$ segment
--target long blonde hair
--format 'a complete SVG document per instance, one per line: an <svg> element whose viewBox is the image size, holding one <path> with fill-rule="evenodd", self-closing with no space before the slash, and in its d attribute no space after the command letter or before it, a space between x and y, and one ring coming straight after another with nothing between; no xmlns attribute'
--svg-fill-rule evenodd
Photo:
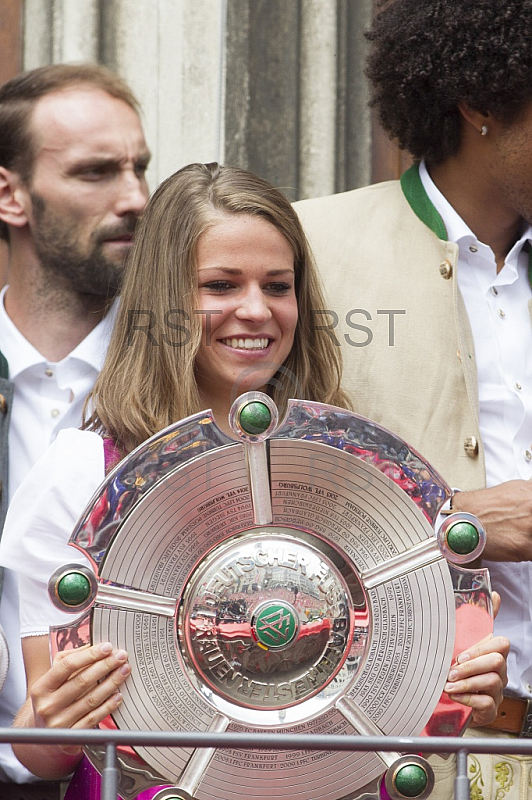
<svg viewBox="0 0 532 800"><path fill-rule="evenodd" d="M196 245L201 234L220 217L220 213L258 215L272 224L285 236L294 253L295 288L298 305L298 320L291 352L279 371L271 380L269 392L282 412L290 396L349 407L349 400L340 387L341 369L340 352L327 331L315 325L314 317L325 305L312 255L296 214L282 193L260 178L242 169L211 164L191 164L164 181L151 198L137 227L134 244L127 264L117 319L104 366L87 403L94 410L84 426L110 435L126 453L147 438L173 422L202 410L194 372L194 365L202 334L201 319L198 315Z"/></svg>

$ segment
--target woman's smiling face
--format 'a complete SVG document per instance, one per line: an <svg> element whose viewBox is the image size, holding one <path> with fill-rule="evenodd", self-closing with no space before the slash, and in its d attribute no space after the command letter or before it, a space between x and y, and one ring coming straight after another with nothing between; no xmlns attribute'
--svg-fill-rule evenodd
<svg viewBox="0 0 532 800"><path fill-rule="evenodd" d="M198 293L203 329L202 342L196 357L196 378L201 398L212 405L211 398L219 402L250 390L264 388L291 352L298 316L297 300L295 293L294 257L290 244L275 226L262 217L243 214L224 214L200 236L197 246Z"/></svg>

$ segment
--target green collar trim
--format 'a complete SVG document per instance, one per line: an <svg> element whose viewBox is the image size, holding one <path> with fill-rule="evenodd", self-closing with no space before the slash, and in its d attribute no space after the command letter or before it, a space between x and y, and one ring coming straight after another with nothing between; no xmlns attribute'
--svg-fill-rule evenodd
<svg viewBox="0 0 532 800"><path fill-rule="evenodd" d="M401 176L400 181L403 192L410 206L419 219L442 240L448 240L447 230L442 218L430 200L423 185L419 172L419 164L414 164Z"/></svg>
<svg viewBox="0 0 532 800"><path fill-rule="evenodd" d="M414 164L408 170L404 172L400 179L402 190L409 204L416 215L426 226L442 240L448 240L447 230L442 218L430 200L423 185L419 172L419 164ZM528 275L530 284L532 287L532 245L529 241L525 246L528 251Z"/></svg>
<svg viewBox="0 0 532 800"><path fill-rule="evenodd" d="M532 286L532 245L530 241L525 244L525 248L527 249L528 253L528 276L530 285Z"/></svg>
<svg viewBox="0 0 532 800"><path fill-rule="evenodd" d="M0 378L8 379L9 373L8 363L4 355L0 351Z"/></svg>

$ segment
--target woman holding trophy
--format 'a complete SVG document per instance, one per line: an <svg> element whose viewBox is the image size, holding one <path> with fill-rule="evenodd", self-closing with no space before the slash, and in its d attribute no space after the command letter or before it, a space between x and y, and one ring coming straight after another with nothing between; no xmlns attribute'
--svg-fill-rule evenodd
<svg viewBox="0 0 532 800"><path fill-rule="evenodd" d="M50 666L48 628L65 618L48 600L47 581L57 567L74 557L67 543L77 519L113 464L164 427L208 407L212 409L219 429L232 436L227 416L234 399L244 391L259 390L271 396L282 413L290 396L349 408L349 401L340 386L341 370L339 350L325 326L316 324L315 311L325 308L318 278L300 223L286 198L266 182L240 169L193 163L166 180L153 195L138 226L126 272L118 316L105 365L90 397L84 430L63 430L48 452L37 464L13 498L0 551L0 562L19 573L23 646L28 682L28 701L17 717L19 727L93 728L122 703L120 688L130 673L127 653L109 641L59 653ZM463 654L451 671L445 690L456 700L472 708L472 724L482 725L494 719L506 679L507 640L500 637L483 641ZM58 746L16 745L15 752L24 765L42 778L55 778L70 774L82 756L81 749Z"/></svg>

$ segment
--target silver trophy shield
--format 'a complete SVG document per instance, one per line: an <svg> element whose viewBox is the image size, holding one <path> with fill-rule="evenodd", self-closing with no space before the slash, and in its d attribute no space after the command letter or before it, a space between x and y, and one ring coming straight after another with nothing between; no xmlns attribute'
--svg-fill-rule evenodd
<svg viewBox="0 0 532 800"><path fill-rule="evenodd" d="M236 400L229 415L234 439L219 430L210 411L191 416L151 438L114 467L88 506L69 541L92 561L93 571L70 563L51 576L50 595L55 604L76 616L70 624L52 629L53 648L63 650L89 642L110 641L128 650L132 673L122 688L124 701L108 724L126 730L280 732L411 736L420 734L459 735L471 712L441 694L454 656L493 629L488 571L466 569L460 565L481 553L486 537L477 520L466 515L450 515L435 535L437 514L452 492L434 469L399 437L357 414L323 404L292 400L281 423L273 400L260 392L249 392ZM400 776L405 757L397 753L297 752L136 747L119 751L121 797L132 800L160 786L157 796L219 800L221 785L225 799L335 800L377 794L384 774L389 795L402 797ZM427 797L433 779L424 759L416 759L426 777L415 797ZM87 754L98 770L103 768L103 753L92 747Z"/></svg>

